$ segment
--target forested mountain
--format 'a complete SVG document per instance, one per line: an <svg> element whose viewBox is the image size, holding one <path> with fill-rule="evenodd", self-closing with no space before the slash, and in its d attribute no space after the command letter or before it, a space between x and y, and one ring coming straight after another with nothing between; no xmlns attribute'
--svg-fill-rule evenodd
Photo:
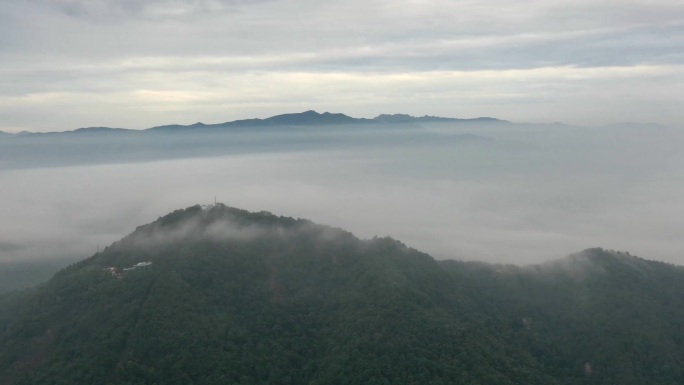
<svg viewBox="0 0 684 385"><path fill-rule="evenodd" d="M391 238L359 239L348 232L303 220L244 211L220 205L209 207L196 206L174 212L142 227L100 252L59 272L49 282L31 291L0 297L0 384L538 384L684 384L684 272L680 267L648 261L622 253L591 249L552 263L523 267L452 261L438 261Z"/></svg>

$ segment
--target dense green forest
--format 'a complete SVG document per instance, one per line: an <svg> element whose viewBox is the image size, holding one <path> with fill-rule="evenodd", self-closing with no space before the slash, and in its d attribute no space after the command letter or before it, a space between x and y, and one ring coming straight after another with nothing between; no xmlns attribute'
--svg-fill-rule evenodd
<svg viewBox="0 0 684 385"><path fill-rule="evenodd" d="M196 206L174 212L142 227L91 257L61 270L48 282L34 289L0 296L0 385L90 384L516 384L683 384L684 380L684 272L681 267L645 260L626 254L594 248L554 262L524 267L453 261L438 261L391 238L359 239L348 232L303 220L243 211L218 204L207 208Z"/></svg>

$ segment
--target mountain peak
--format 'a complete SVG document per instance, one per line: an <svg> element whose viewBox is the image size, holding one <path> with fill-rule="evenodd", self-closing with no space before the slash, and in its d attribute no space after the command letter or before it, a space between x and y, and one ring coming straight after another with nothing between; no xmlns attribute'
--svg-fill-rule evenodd
<svg viewBox="0 0 684 385"><path fill-rule="evenodd" d="M399 123L414 122L417 118L407 114L381 114L372 119L384 123Z"/></svg>
<svg viewBox="0 0 684 385"><path fill-rule="evenodd" d="M303 125L318 124L322 125L337 124L353 124L366 120L353 118L341 113L335 113L325 112L321 114L313 110L309 110L301 113L293 113L278 115L261 120L269 124L294 125Z"/></svg>
<svg viewBox="0 0 684 385"><path fill-rule="evenodd" d="M680 268L661 262L642 259L627 252L608 250L601 248L590 248L558 260L552 261L536 266L535 269L568 277L575 279L584 280L591 278L600 280L608 276L619 277L629 277L636 282L640 279L649 276Z"/></svg>

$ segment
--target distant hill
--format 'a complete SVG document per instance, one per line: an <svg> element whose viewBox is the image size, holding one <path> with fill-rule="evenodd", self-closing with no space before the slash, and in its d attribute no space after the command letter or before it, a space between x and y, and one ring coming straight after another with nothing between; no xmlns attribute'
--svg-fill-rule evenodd
<svg viewBox="0 0 684 385"><path fill-rule="evenodd" d="M417 123L421 122L428 123L486 123L490 124L503 123L511 123L507 121L488 117L482 117L469 119L449 118L430 116L415 117L410 115L402 114L396 114L390 115L386 114L382 114L372 119L373 121L385 123Z"/></svg>
<svg viewBox="0 0 684 385"><path fill-rule="evenodd" d="M197 123L189 126L177 125L170 125L154 127L149 130L156 131L174 131L187 129L210 128L214 129L227 128L261 127L286 126L310 126L376 124L399 124L427 122L484 123L509 123L509 122L493 118L460 119L429 116L418 117L402 114L389 115L385 114L380 115L372 119L358 118L354 118L341 113L331 113L327 112L321 113L311 110L300 113L294 113L278 115L264 119L251 119L239 120L216 124L209 124Z"/></svg>
<svg viewBox="0 0 684 385"><path fill-rule="evenodd" d="M309 110L299 113L290 113L278 115L262 119L257 118L236 120L212 124L207 124L200 122L188 125L176 124L162 125L140 130L104 127L86 127L68 131L43 133L21 132L22 135L50 135L67 133L74 134L113 134L148 132L163 132L167 133L180 132L189 132L193 133L205 131L212 132L231 129L236 130L243 129L293 127L328 126L365 125L405 125L425 123L451 123L465 125L498 125L517 124L509 121L491 117L461 118L442 117L425 115L421 116L413 116L406 114L381 114L371 119L351 117L343 113L317 112L313 110ZM666 127L655 123L643 123L625 122L596 127L606 129L661 129ZM523 125L557 127L575 127L558 122L553 123L533 124L517 123ZM16 136L17 134L8 133L0 131L0 136Z"/></svg>
<svg viewBox="0 0 684 385"><path fill-rule="evenodd" d="M134 130L130 130L121 128L99 127L84 127L86 128L81 128L71 131L66 131L69 133L112 133L121 132L132 131Z"/></svg>
<svg viewBox="0 0 684 385"><path fill-rule="evenodd" d="M245 211L221 205L180 209L142 227L96 254L59 272L46 284L34 290L0 298L0 381L3 385L34 384L282 384L684 384L684 272L681 267L648 261L623 253L593 249L551 263L524 267L453 261L438 261L391 238L358 239L349 232L299 219Z"/></svg>
<svg viewBox="0 0 684 385"><path fill-rule="evenodd" d="M68 136L73 136L75 135L80 136L85 135L89 136L100 135L106 135L126 133L135 133L142 132L138 130L120 128L100 127L84 127L77 129L59 132L34 132L24 131L9 135L17 137L51 137L67 135Z"/></svg>
<svg viewBox="0 0 684 385"><path fill-rule="evenodd" d="M142 130L135 130L120 128L98 127L86 127L64 132L36 133L23 133L37 135L70 133L71 134L93 134L144 132L183 132L214 131L222 129L228 129L276 127L329 126L360 125L395 124L449 122L454 123L471 123L510 124L508 121L485 117L470 119L447 118L431 116L414 117L406 114L382 114L372 119L360 118L354 118L344 114L327 112L321 113L310 110L299 113L291 113L278 115L263 119L256 118L231 121L214 124L207 124L200 122L189 125L173 124L157 126ZM0 135L12 135L0 131Z"/></svg>
<svg viewBox="0 0 684 385"><path fill-rule="evenodd" d="M299 151L353 148L412 146L445 146L447 142L456 145L485 145L490 142L487 138L469 133L446 135L436 130L429 130L420 123L406 123L388 124L369 119L355 119L342 114L318 113L312 111L299 114L288 114L260 120L239 121L216 125L197 123L189 126L177 125L162 126L146 130L130 130L118 128L90 127L64 132L7 135L0 137L0 169L71 166L75 165L141 162L174 159L212 157L239 154L288 151Z"/></svg>
<svg viewBox="0 0 684 385"><path fill-rule="evenodd" d="M321 114L312 110L301 113L294 113L278 115L262 120L258 119L240 120L232 123L237 124L245 124L249 125L255 122L261 122L268 125L312 125L347 124L369 123L369 119L363 119L353 118L341 113L333 113L325 112Z"/></svg>
<svg viewBox="0 0 684 385"><path fill-rule="evenodd" d="M321 114L311 110L300 113L294 113L278 115L264 119L251 119L239 120L216 124L209 124L197 123L189 126L177 125L158 126L148 129L154 131L161 131L206 128L216 129L227 128L261 127L274 126L299 126L322 125L340 125L355 124L372 123L373 121L366 119L361 119L353 118L341 113L332 113L326 112Z"/></svg>

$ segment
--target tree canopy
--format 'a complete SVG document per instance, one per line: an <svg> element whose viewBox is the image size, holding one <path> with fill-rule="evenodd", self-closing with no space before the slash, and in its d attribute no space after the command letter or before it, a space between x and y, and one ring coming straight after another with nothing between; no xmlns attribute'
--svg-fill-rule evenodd
<svg viewBox="0 0 684 385"><path fill-rule="evenodd" d="M304 220L239 210L219 204L208 208L196 206L174 212L142 227L91 257L61 270L47 283L35 289L0 297L0 384L52 384L372 384L684 384L684 272L680 267L648 261L623 253L593 249L551 263L524 267L453 261L438 261L391 238L362 240L345 231Z"/></svg>

